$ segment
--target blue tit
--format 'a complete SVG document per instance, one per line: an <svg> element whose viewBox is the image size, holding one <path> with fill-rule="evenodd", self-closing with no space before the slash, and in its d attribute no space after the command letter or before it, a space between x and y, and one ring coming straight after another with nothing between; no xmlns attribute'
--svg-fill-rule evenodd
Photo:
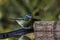
<svg viewBox="0 0 60 40"><path fill-rule="evenodd" d="M27 14L24 18L17 18L13 19L16 20L16 21L22 28L27 29L32 27L30 26L31 24L32 15L31 14Z"/></svg>

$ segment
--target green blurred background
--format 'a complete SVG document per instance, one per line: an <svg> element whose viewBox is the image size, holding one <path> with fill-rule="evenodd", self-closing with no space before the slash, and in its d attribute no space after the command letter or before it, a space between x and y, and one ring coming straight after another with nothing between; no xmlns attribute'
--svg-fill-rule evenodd
<svg viewBox="0 0 60 40"><path fill-rule="evenodd" d="M38 19L40 19L44 21L53 21L57 20L57 19L56 15L59 14L60 14L60 4L60 0L0 0L0 21L1 19L0 24L0 33L3 33L12 31L20 29L20 27L16 22L16 21L9 19L12 18L19 18L22 17L20 18L26 17L24 16L28 13L31 13L33 17L33 18ZM12 38L0 39L1 40L12 40L14 39L11 39L15 37L10 37ZM58 16L60 19L60 15ZM30 35L32 35L31 33ZM36 16L37 15L39 16Z"/></svg>

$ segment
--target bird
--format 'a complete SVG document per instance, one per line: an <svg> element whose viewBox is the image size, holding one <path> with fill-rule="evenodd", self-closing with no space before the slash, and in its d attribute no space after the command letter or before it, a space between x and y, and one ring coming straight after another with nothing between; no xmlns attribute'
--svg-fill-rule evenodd
<svg viewBox="0 0 60 40"><path fill-rule="evenodd" d="M13 18L13 20L17 20L16 21L19 25L20 26L22 27L20 28L29 29L31 28L30 24L31 24L32 15L30 14L25 14L27 15L23 18Z"/></svg>

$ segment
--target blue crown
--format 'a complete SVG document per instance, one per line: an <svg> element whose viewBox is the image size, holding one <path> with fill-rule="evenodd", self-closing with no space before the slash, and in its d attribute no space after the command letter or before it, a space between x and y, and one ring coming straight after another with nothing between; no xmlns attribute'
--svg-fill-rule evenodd
<svg viewBox="0 0 60 40"><path fill-rule="evenodd" d="M32 18L32 15L31 14L27 14L26 17L31 18Z"/></svg>
<svg viewBox="0 0 60 40"><path fill-rule="evenodd" d="M32 18L32 15L31 14L27 14L24 18L16 18L12 20L23 20L27 21Z"/></svg>

